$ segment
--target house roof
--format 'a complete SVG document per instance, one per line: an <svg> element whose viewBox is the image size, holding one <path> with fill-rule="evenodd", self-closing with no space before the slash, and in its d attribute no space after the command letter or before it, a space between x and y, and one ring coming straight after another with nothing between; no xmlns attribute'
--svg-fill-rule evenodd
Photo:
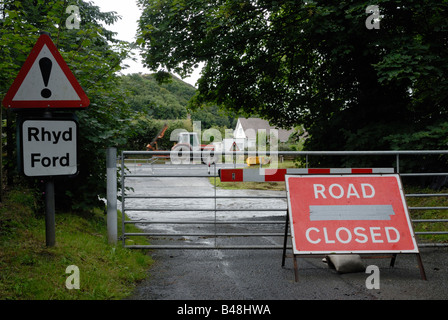
<svg viewBox="0 0 448 320"><path fill-rule="evenodd" d="M271 126L268 121L258 118L238 118L238 121L241 125L248 139L256 139L256 134L260 128L265 130L268 137L271 129L278 129L278 137L280 142L286 142L289 138L292 133L293 133L294 129L284 130L286 129L280 129L274 126ZM253 130L247 130L251 128Z"/></svg>

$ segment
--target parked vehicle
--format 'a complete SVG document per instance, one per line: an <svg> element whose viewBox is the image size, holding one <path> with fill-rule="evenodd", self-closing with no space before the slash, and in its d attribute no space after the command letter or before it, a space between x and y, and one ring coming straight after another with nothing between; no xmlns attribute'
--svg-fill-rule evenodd
<svg viewBox="0 0 448 320"><path fill-rule="evenodd" d="M192 161L200 156L200 158L202 163L210 165L216 162L216 158L214 154L214 145L199 144L198 134L195 132L181 132L178 137L178 141L172 148L172 153L177 152L175 157L171 156L171 161L175 163L195 163Z"/></svg>

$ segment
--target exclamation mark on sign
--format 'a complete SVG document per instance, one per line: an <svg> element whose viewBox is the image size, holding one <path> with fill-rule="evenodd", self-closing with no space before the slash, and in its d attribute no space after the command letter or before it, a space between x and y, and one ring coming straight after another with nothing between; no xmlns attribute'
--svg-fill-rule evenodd
<svg viewBox="0 0 448 320"><path fill-rule="evenodd" d="M45 57L39 60L39 64L41 72L45 87L49 86L48 85L51 72L52 68L52 62L49 58ZM52 94L51 90L47 89L49 88L44 88L41 92L41 96L44 98L50 98Z"/></svg>

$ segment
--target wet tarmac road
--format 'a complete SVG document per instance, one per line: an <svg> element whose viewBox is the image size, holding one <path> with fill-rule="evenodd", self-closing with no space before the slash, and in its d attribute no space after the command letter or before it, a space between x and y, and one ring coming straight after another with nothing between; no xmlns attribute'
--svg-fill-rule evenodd
<svg viewBox="0 0 448 320"><path fill-rule="evenodd" d="M364 260L367 265L377 265L380 271L380 289L367 289L366 282L369 275L364 272L341 274L329 268L318 258L298 258L299 281L295 283L292 260L287 258L285 267L281 268L281 252L272 250L159 250L151 253L155 262L148 274L148 278L136 290L131 299L144 300L446 300L448 296L447 282L448 278L447 262L448 252L447 248L424 248L421 252L428 280L421 280L415 256L409 255L399 255L394 268L390 268L388 259L378 259Z"/></svg>
<svg viewBox="0 0 448 320"><path fill-rule="evenodd" d="M150 252L155 261L148 273L148 278L138 286L131 298L137 300L303 300L448 300L448 248L421 248L421 254L428 281L421 280L415 255L407 254L399 254L394 268L389 267L389 259L363 259L364 264L378 266L380 273L380 289L368 289L365 283L370 274L363 272L340 274L323 263L321 258L298 258L299 281L295 283L292 259L287 257L285 267L281 266L282 250L223 250L207 249L203 250L157 249ZM172 178L164 178L157 181L130 179L127 185L134 187L135 194L172 195L178 194L189 195L214 195L215 191L208 178ZM215 211L189 211L159 212L155 211L150 213L140 212L128 212L133 219L161 218L165 220L176 219L199 219L215 219ZM185 208L213 208L213 204L187 198L178 203L171 200L167 202L148 203L141 199L129 199L126 206ZM216 213L231 219L284 221L285 212L277 211L273 212L267 211L260 215L254 211L245 212L236 210ZM216 232L216 225L177 225L160 224L157 230L173 233L211 233ZM221 245L251 243L275 244L282 245L283 237L274 237L267 236L259 238L251 237L223 238L219 240ZM217 240L213 237L163 237L150 241L154 244L193 243L212 244ZM222 225L220 232L253 232L259 225L238 225ZM137 165L132 173L153 172L163 172L167 167L151 168ZM246 208L267 208L268 204L252 199L243 203ZM286 202L282 199L270 199L269 208L286 208ZM284 224L268 226L268 232L284 232ZM216 190L219 194L236 192L240 195L244 192L252 192L237 190ZM193 168L185 168L184 173L191 174ZM272 193L264 191L256 191L258 195ZM227 207L233 203L222 203L221 206ZM207 167L201 166L203 170L207 173Z"/></svg>

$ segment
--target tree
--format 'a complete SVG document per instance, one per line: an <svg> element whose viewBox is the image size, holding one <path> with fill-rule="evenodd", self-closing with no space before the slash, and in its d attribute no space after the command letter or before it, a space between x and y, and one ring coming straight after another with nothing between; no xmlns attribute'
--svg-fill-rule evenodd
<svg viewBox="0 0 448 320"><path fill-rule="evenodd" d="M281 127L304 125L311 137L306 144L306 149L329 150L388 149L392 147L415 149L411 145L396 143L414 131L426 132L434 126L446 126L448 73L448 2L437 0L417 1L380 0L375 2L380 10L380 29L367 29L366 20L373 14L365 11L371 3L367 1L291 1L235 0L206 2L198 0L139 0L143 12L139 22L138 42L142 49L146 65L154 70L163 69L187 76L199 62L205 65L198 86L198 93L194 100L196 104L213 103L244 115L257 114ZM445 142L433 147L446 148Z"/></svg>
<svg viewBox="0 0 448 320"><path fill-rule="evenodd" d="M129 44L115 39L115 34L102 25L110 25L119 18L114 12L105 13L91 3L86 1L38 0L29 0L17 1L7 0L0 3L0 53L2 57L0 61L0 95L2 99L18 73L31 49L39 37L39 31L46 31L51 33L54 42L91 101L91 105L87 110L75 112L79 122L79 175L73 178L62 178L56 180L57 205L77 209L89 209L95 206L105 206L99 198L104 198L106 193L106 181L105 148L113 146L122 147L136 130L130 120L136 116L124 101L125 93L120 87L119 79L116 74L122 68L121 64L129 53ZM66 11L69 4L78 6L81 20L79 29L68 29L65 22L70 15ZM12 166L16 161L13 155L8 153L8 161ZM13 114L9 119L13 122ZM15 143L9 143L10 148Z"/></svg>

